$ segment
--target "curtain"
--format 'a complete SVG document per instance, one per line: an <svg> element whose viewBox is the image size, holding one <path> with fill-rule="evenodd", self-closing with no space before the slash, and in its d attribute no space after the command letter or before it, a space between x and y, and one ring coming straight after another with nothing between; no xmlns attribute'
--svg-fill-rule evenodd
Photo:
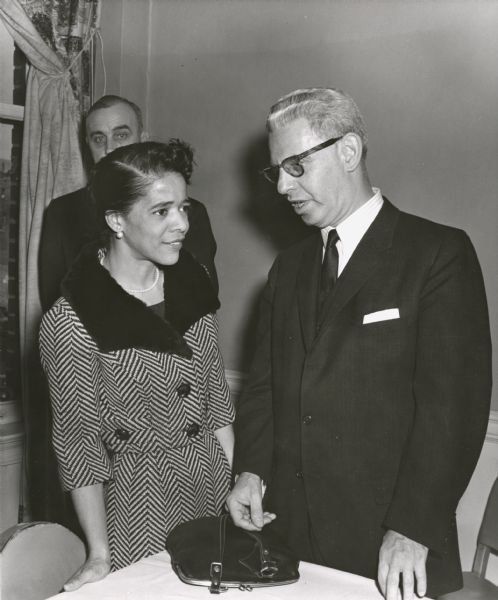
<svg viewBox="0 0 498 600"><path fill-rule="evenodd" d="M100 0L0 0L0 15L16 43L26 56L29 63L27 79L20 189L19 242L19 312L22 394L22 406L28 447L37 443L29 433L36 430L43 436L47 435L36 421L40 416L37 403L45 401L38 356L37 339L41 310L38 288L38 250L44 210L52 199L83 187L86 181L79 141L80 114L90 104L89 45L98 25ZM28 471L28 485L32 475Z"/></svg>

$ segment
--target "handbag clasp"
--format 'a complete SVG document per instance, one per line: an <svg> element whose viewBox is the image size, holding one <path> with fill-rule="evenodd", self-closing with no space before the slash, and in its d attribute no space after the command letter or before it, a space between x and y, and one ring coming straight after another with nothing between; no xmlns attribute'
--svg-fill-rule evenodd
<svg viewBox="0 0 498 600"><path fill-rule="evenodd" d="M275 576L278 572L278 567L276 562L272 560L265 560L262 562L262 566L259 573L261 577L266 578L270 578Z"/></svg>
<svg viewBox="0 0 498 600"><path fill-rule="evenodd" d="M215 594L219 594L227 591L228 588L225 586L221 586L222 572L222 562L212 562L210 568L210 572L211 584L209 588L210 593Z"/></svg>

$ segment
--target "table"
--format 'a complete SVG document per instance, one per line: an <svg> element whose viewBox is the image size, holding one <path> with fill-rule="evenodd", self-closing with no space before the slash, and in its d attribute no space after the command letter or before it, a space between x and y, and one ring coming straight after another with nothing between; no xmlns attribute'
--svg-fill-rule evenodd
<svg viewBox="0 0 498 600"><path fill-rule="evenodd" d="M218 597L209 593L208 588L188 585L181 582L171 568L169 554L165 551L141 560L134 564L108 575L104 580L86 585L73 592L60 593L48 600L173 600L196 599L210 600ZM236 589L230 589L220 597L226 600L382 600L373 580L348 573L304 562L300 562L300 579L296 584L255 589L249 592Z"/></svg>

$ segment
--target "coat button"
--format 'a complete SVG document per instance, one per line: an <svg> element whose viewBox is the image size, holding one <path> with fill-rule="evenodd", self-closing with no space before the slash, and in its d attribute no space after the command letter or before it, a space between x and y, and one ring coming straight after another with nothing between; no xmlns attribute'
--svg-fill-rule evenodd
<svg viewBox="0 0 498 600"><path fill-rule="evenodd" d="M126 441L131 437L131 433L125 429L121 428L117 428L115 431L115 435L119 440Z"/></svg>
<svg viewBox="0 0 498 600"><path fill-rule="evenodd" d="M177 388L177 392L179 397L181 398L185 398L190 392L191 391L191 387L189 383L187 382L182 382Z"/></svg>
<svg viewBox="0 0 498 600"><path fill-rule="evenodd" d="M311 424L312 420L312 416L310 415L305 415L302 420L305 425L307 425Z"/></svg>
<svg viewBox="0 0 498 600"><path fill-rule="evenodd" d="M200 426L196 423L191 423L185 427L184 430L186 434L189 438L194 437L198 435L200 430Z"/></svg>

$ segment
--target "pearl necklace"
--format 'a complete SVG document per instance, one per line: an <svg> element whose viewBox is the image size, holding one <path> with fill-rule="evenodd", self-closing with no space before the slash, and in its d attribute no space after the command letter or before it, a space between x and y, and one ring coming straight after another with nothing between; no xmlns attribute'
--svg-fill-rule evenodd
<svg viewBox="0 0 498 600"><path fill-rule="evenodd" d="M128 288L120 284L123 289L128 292L134 294L143 294L148 292L155 288L159 280L160 270L155 265L155 274L154 279L152 283L149 287L142 289L134 289ZM105 268L104 265L104 260L105 256L102 256L99 261L101 265Z"/></svg>
<svg viewBox="0 0 498 600"><path fill-rule="evenodd" d="M127 292L134 294L143 294L148 292L155 288L159 280L159 277L160 273L159 269L155 266L155 275L153 283L148 287L143 289L133 289L122 286Z"/></svg>

